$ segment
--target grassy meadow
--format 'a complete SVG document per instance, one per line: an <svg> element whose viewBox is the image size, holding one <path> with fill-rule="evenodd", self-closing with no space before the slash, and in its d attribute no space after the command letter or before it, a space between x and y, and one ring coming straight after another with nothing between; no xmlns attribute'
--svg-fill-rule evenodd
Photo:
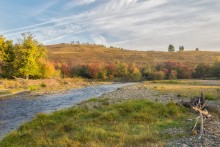
<svg viewBox="0 0 220 147"><path fill-rule="evenodd" d="M159 63L170 61L180 62L191 65L196 65L200 63L205 63L211 65L213 64L218 56L220 56L220 52L198 51L194 51L172 52L150 51L135 51L117 48L107 48L103 46L93 45L66 44L58 44L54 45L50 45L46 46L48 50L48 56L49 60L58 63L70 63L78 65L79 64L85 64L97 62L102 63L111 63L118 62L129 63L133 63L139 66L145 66L146 64L150 64L155 65Z"/></svg>
<svg viewBox="0 0 220 147"><path fill-rule="evenodd" d="M167 140L185 136L189 136L190 129L193 124L189 121L186 120L195 116L188 110L173 103L165 105L159 103L151 102L147 100L130 100L122 103L109 105L102 100L100 101L106 106L99 108L89 109L81 107L75 107L48 115L40 114L30 122L23 124L18 130L13 132L8 135L0 142L0 146L14 146L18 147L23 146L82 146L138 146L144 145L153 146L156 144L163 147ZM174 134L166 133L168 128L177 128L186 130L185 132L181 132Z"/></svg>

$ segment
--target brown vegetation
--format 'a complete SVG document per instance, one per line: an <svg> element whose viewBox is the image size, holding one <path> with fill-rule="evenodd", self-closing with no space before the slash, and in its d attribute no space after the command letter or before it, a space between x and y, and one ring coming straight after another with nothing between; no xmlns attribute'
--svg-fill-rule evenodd
<svg viewBox="0 0 220 147"><path fill-rule="evenodd" d="M198 51L192 51L172 52L150 51L132 51L123 49L115 48L106 48L105 46L95 45L89 45L69 44L58 44L54 45L47 45L48 51L48 58L52 61L56 63L60 63L83 64L87 64L96 62L103 63L121 62L131 64L129 63L133 63L141 67L147 64L152 64L156 65L162 62L172 61L177 62L181 62L190 65L196 65L200 63L205 63L211 65L214 63L217 56L220 56L220 52Z"/></svg>

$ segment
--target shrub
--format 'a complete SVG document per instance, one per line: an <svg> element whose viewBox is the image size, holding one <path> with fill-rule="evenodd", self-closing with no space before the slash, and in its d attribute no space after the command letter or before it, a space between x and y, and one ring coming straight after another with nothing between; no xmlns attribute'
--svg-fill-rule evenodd
<svg viewBox="0 0 220 147"><path fill-rule="evenodd" d="M208 77L211 71L211 67L210 66L203 63L200 63L202 64L197 65L193 74L194 76L194 78L200 78L205 79L203 78Z"/></svg>
<svg viewBox="0 0 220 147"><path fill-rule="evenodd" d="M63 77L71 77L71 69L72 69L70 64L62 64L60 68L62 76Z"/></svg>
<svg viewBox="0 0 220 147"><path fill-rule="evenodd" d="M216 60L212 69L214 76L218 77L219 79L220 77L220 58L219 56Z"/></svg>
<svg viewBox="0 0 220 147"><path fill-rule="evenodd" d="M79 76L86 78L91 78L91 76L89 74L89 70L88 66L84 65L80 66L82 67L79 67L77 74Z"/></svg>
<svg viewBox="0 0 220 147"><path fill-rule="evenodd" d="M118 62L115 64L115 76L118 77L124 77L122 78L127 77L128 73L128 65L124 63Z"/></svg>
<svg viewBox="0 0 220 147"><path fill-rule="evenodd" d="M142 75L144 79L151 80L158 79L156 78L155 77L155 73L156 71L154 67L149 65L145 65L147 66L144 66L141 70ZM160 70L159 68L158 72Z"/></svg>
<svg viewBox="0 0 220 147"><path fill-rule="evenodd" d="M151 76L153 76L153 80L163 80L165 77L165 73L162 71L157 71Z"/></svg>
<svg viewBox="0 0 220 147"><path fill-rule="evenodd" d="M41 83L40 86L42 88L44 88L48 86L44 83Z"/></svg>
<svg viewBox="0 0 220 147"><path fill-rule="evenodd" d="M41 78L51 78L60 77L60 71L55 69L55 68L54 64L45 60L39 60L40 66L39 70L39 74L38 77Z"/></svg>
<svg viewBox="0 0 220 147"><path fill-rule="evenodd" d="M210 100L215 100L217 98L212 94L205 94L205 99Z"/></svg>
<svg viewBox="0 0 220 147"><path fill-rule="evenodd" d="M132 64L128 66L128 69L129 75L128 75L130 80L135 81L139 81L141 78L141 74L138 68L133 64Z"/></svg>
<svg viewBox="0 0 220 147"><path fill-rule="evenodd" d="M105 69L106 71L106 76L110 79L112 79L110 80L114 79L115 69L115 65L111 63L111 64L106 65Z"/></svg>

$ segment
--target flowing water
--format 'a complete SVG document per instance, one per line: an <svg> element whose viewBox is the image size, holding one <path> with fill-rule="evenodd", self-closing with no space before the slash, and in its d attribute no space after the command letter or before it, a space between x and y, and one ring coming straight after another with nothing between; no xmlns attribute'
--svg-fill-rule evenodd
<svg viewBox="0 0 220 147"><path fill-rule="evenodd" d="M30 120L38 113L42 112L44 113L48 113L73 106L76 104L93 97L98 97L105 93L113 91L121 87L132 84L133 83L122 83L120 84L103 85L95 86L91 86L84 88L77 89L69 91L64 94L56 94L33 97L28 96L11 98L3 100L0 100L0 139L1 139L8 133L18 128L21 124Z"/></svg>

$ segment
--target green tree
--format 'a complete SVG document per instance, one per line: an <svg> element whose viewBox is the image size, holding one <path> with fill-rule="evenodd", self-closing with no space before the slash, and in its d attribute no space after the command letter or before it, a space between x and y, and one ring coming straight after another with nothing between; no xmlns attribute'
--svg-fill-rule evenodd
<svg viewBox="0 0 220 147"><path fill-rule="evenodd" d="M116 77L120 77L124 78L128 76L129 72L128 69L128 65L124 63L118 62L115 64L115 75Z"/></svg>
<svg viewBox="0 0 220 147"><path fill-rule="evenodd" d="M3 75L4 77L8 77L9 78L13 76L14 72L14 58L15 60L14 48L13 41L11 40L7 40L2 36L0 36L0 48L2 64Z"/></svg>
<svg viewBox="0 0 220 147"><path fill-rule="evenodd" d="M184 51L184 46L179 46L179 51Z"/></svg>
<svg viewBox="0 0 220 147"><path fill-rule="evenodd" d="M46 52L46 48L36 40L34 38L32 34L30 33L23 33L19 39L18 38L18 42L15 47L15 66L18 72L18 75L24 77L26 77L26 79L29 79L29 76L35 76L39 75L39 67L40 69L39 59L45 58Z"/></svg>
<svg viewBox="0 0 220 147"><path fill-rule="evenodd" d="M197 65L195 69L194 76L196 78L200 78L204 79L204 78L209 76L210 75L211 67L209 65L202 63L198 65Z"/></svg>
<svg viewBox="0 0 220 147"><path fill-rule="evenodd" d="M195 51L199 51L199 48L196 48Z"/></svg>
<svg viewBox="0 0 220 147"><path fill-rule="evenodd" d="M214 64L212 71L213 69L213 72L214 76L219 77L220 77L220 55L216 60Z"/></svg>
<svg viewBox="0 0 220 147"><path fill-rule="evenodd" d="M145 65L141 70L141 73L144 78L145 79L152 80L154 78L154 74L156 71L154 67L149 64Z"/></svg>
<svg viewBox="0 0 220 147"><path fill-rule="evenodd" d="M171 43L168 47L168 51L170 52L174 52L175 50L175 48Z"/></svg>

